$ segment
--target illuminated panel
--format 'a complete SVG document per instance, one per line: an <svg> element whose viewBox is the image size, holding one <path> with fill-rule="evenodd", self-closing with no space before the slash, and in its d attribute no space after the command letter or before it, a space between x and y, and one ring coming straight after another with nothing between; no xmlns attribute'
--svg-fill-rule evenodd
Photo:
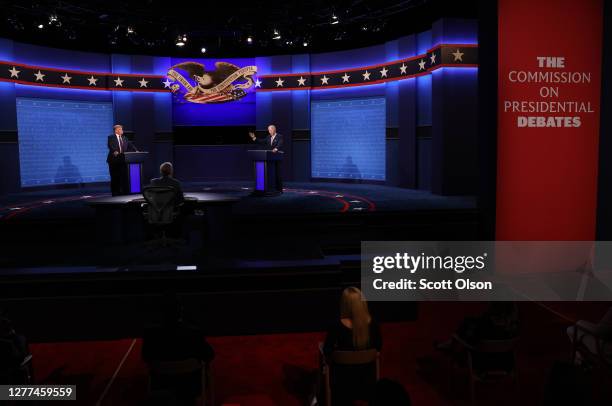
<svg viewBox="0 0 612 406"><path fill-rule="evenodd" d="M106 138L113 124L112 103L24 98L17 98L17 113L21 178L21 187L60 184L69 184L108 181L109 177L106 161L107 150Z"/></svg>
<svg viewBox="0 0 612 406"><path fill-rule="evenodd" d="M311 177L316 178L347 179L356 179L385 181L385 141L386 113L385 98L362 98L333 101L313 101L311 105L312 144L312 164Z"/></svg>

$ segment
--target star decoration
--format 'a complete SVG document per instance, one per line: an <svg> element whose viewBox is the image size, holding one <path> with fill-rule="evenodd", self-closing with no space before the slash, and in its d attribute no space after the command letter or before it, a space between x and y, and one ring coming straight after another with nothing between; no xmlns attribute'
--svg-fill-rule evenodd
<svg viewBox="0 0 612 406"><path fill-rule="evenodd" d="M401 74L405 74L407 73L406 68L407 70L407 67L404 62L400 67L400 72Z"/></svg>
<svg viewBox="0 0 612 406"><path fill-rule="evenodd" d="M350 76L346 73L342 76L343 82L344 83L348 83L350 78Z"/></svg>
<svg viewBox="0 0 612 406"><path fill-rule="evenodd" d="M261 87L261 83L263 83L258 79L256 79L255 81L255 85L256 89L258 87L260 88Z"/></svg>
<svg viewBox="0 0 612 406"><path fill-rule="evenodd" d="M388 69L386 67L382 67L384 68L380 71L381 77L381 78L383 77L387 77L387 75Z"/></svg>
<svg viewBox="0 0 612 406"><path fill-rule="evenodd" d="M164 88L170 88L170 86L172 83L167 77L166 80L161 82L164 84Z"/></svg>
<svg viewBox="0 0 612 406"><path fill-rule="evenodd" d="M321 79L322 85L327 85L328 83L329 78L324 75Z"/></svg>
<svg viewBox="0 0 612 406"><path fill-rule="evenodd" d="M370 80L370 77L371 73L366 70L364 74L362 74L364 82L366 80Z"/></svg>
<svg viewBox="0 0 612 406"><path fill-rule="evenodd" d="M436 54L434 53L432 53L430 57L431 63L432 65L436 63Z"/></svg>
<svg viewBox="0 0 612 406"><path fill-rule="evenodd" d="M119 77L116 78L118 79L114 79L115 85L117 87L123 87L123 84L124 80L123 80Z"/></svg>
<svg viewBox="0 0 612 406"><path fill-rule="evenodd" d="M86 79L89 81L89 85L91 85L96 86L97 84L98 78L95 78L93 75L89 78Z"/></svg>
<svg viewBox="0 0 612 406"><path fill-rule="evenodd" d="M457 49L456 52L452 53L451 53L454 57L454 61L459 61L463 62L462 57L465 54L462 52L460 52L460 49Z"/></svg>
<svg viewBox="0 0 612 406"><path fill-rule="evenodd" d="M69 74L65 73L63 77L62 75L61 77L63 81L62 83L66 83L70 84L70 80L73 78L67 75Z"/></svg>
<svg viewBox="0 0 612 406"><path fill-rule="evenodd" d="M11 70L10 68L9 71L11 74L10 78L11 77L12 79L13 77L18 78L20 71L18 70L13 66Z"/></svg>
<svg viewBox="0 0 612 406"><path fill-rule="evenodd" d="M425 70L425 64L426 62L422 59L421 59L418 64L419 66L419 70Z"/></svg>
<svg viewBox="0 0 612 406"><path fill-rule="evenodd" d="M283 87L284 80L281 80L283 79L279 77L278 80L275 81L277 87Z"/></svg>
<svg viewBox="0 0 612 406"><path fill-rule="evenodd" d="M143 77L138 83L139 83L141 88L147 88L147 84L150 82L146 81Z"/></svg>
<svg viewBox="0 0 612 406"><path fill-rule="evenodd" d="M44 80L44 76L46 76L44 73L43 75L39 69L38 73L36 73L34 74L36 78L36 81L39 81L39 79L42 83Z"/></svg>
<svg viewBox="0 0 612 406"><path fill-rule="evenodd" d="M305 83L306 79L301 76L300 77L297 81L298 81L298 86L305 86Z"/></svg>

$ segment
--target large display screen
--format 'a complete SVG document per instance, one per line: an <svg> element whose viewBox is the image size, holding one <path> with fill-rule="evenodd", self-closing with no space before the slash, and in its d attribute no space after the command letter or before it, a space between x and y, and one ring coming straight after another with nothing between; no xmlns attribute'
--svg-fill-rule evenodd
<svg viewBox="0 0 612 406"><path fill-rule="evenodd" d="M225 59L190 59L172 58L172 66L168 72L169 78L172 82L173 91L173 121L175 126L248 126L255 125L256 118L254 84L251 82L254 76L255 58Z"/></svg>
<svg viewBox="0 0 612 406"><path fill-rule="evenodd" d="M311 105L311 123L312 167L311 174L313 178L350 179L376 180L385 181L385 151L386 111L385 98L362 98L331 101L313 101Z"/></svg>
<svg viewBox="0 0 612 406"><path fill-rule="evenodd" d="M17 98L17 113L21 183L22 187L62 184L70 184L109 181L109 175L106 160L107 151L106 138L112 131L113 119L112 102L93 102L24 98Z"/></svg>

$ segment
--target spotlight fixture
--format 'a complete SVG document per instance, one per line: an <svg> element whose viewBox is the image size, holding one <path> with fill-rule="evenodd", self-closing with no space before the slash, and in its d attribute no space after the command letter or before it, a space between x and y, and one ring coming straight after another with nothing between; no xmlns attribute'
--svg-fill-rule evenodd
<svg viewBox="0 0 612 406"><path fill-rule="evenodd" d="M276 40L280 40L281 38L280 32L279 31L275 29L274 32L273 39Z"/></svg>
<svg viewBox="0 0 612 406"><path fill-rule="evenodd" d="M176 46L181 47L185 46L185 42L182 36L179 36L176 41Z"/></svg>
<svg viewBox="0 0 612 406"><path fill-rule="evenodd" d="M334 25L339 23L339 18L334 14L332 14L332 20L330 24Z"/></svg>
<svg viewBox="0 0 612 406"><path fill-rule="evenodd" d="M308 42L304 41L302 45L304 46L302 47L307 47L308 46Z"/></svg>
<svg viewBox="0 0 612 406"><path fill-rule="evenodd" d="M127 34L129 35L134 33L134 29L130 26L128 26L127 29Z"/></svg>
<svg viewBox="0 0 612 406"><path fill-rule="evenodd" d="M248 36L246 40L246 41L248 44L252 44L253 40L252 36Z"/></svg>
<svg viewBox="0 0 612 406"><path fill-rule="evenodd" d="M203 48L202 46L201 51L202 54L206 53L207 50L204 46Z"/></svg>
<svg viewBox="0 0 612 406"><path fill-rule="evenodd" d="M37 28L42 29L44 28L44 25L43 24L39 24L37 27Z"/></svg>

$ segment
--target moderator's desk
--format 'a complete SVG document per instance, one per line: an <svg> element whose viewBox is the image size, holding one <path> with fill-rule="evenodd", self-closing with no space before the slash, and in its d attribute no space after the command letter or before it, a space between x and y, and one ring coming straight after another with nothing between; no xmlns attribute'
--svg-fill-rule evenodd
<svg viewBox="0 0 612 406"><path fill-rule="evenodd" d="M141 206L145 201L141 195L124 195L95 198L87 201L88 205L96 210L96 234L99 242L115 244L145 240L144 219ZM240 198L220 194L199 192L185 194L185 203L183 207L183 212L203 211L202 231L204 239L209 241L222 240L226 239L231 223L231 212L233 204Z"/></svg>

